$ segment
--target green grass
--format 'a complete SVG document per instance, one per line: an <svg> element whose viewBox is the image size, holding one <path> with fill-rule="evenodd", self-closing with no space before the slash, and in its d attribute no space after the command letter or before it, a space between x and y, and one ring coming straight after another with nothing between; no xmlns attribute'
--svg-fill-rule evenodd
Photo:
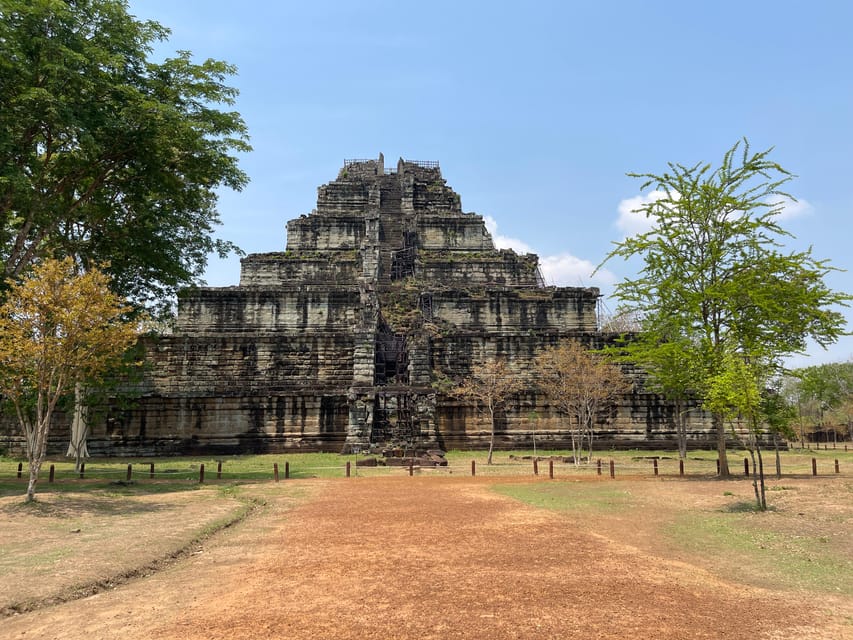
<svg viewBox="0 0 853 640"><path fill-rule="evenodd" d="M80 480L72 462L65 458L48 459L44 464L37 491L60 492L88 487L127 494L189 490L198 484L200 468L204 463L206 484L226 482L273 481L273 464L278 463L280 480L284 481L285 463L289 463L290 478L340 478L345 476L346 463L351 462L351 475L370 476L406 473L405 468L355 467L355 461L366 457L331 453L282 453L260 455L157 458L101 458L88 460L84 480ZM676 476L679 472L677 453L670 451L629 451L595 451L591 462L578 465L554 461L554 475L559 478L597 475L596 459L602 460L602 476L609 476L609 460L614 460L616 476L653 476L653 459L658 460L658 471L661 476ZM471 461L476 463L476 475L494 476L507 475L533 475L533 461L524 457L533 455L533 450L495 451L492 465L486 465L487 451L448 451L449 468L421 469L422 473L471 475ZM844 453L843 449L822 451L798 450L782 452L783 475L811 475L811 458L817 459L819 476L834 475L834 459L839 459L843 475L853 471L853 450ZM25 490L27 474L25 462L21 480L15 478L19 459L0 457L0 496L20 493ZM684 467L686 476L713 477L716 473L716 451L689 451ZM742 476L743 451L729 451L732 475ZM539 450L535 453L541 458L571 456L568 450ZM775 469L771 451L765 457L765 474L771 479ZM548 476L548 460L539 462L539 476ZM50 464L55 465L55 483L48 482ZM128 464L133 465L131 483L126 481ZM219 462L222 466L221 480L216 478ZM155 471L153 481L149 476L151 462Z"/></svg>
<svg viewBox="0 0 853 640"><path fill-rule="evenodd" d="M741 511L734 510L724 513L684 513L663 530L665 535L686 550L700 554L711 553L726 560L733 577L737 578L740 571L747 571L763 586L771 588L794 588L816 590L849 596L853 594L853 562L835 549L828 538L821 536L799 535L773 531L763 515L757 520L752 508Z"/></svg>
<svg viewBox="0 0 853 640"><path fill-rule="evenodd" d="M491 488L499 493L516 499L536 507L569 512L577 512L583 515L598 513L610 513L627 511L637 506L630 492L611 484L558 482L549 484L496 485Z"/></svg>

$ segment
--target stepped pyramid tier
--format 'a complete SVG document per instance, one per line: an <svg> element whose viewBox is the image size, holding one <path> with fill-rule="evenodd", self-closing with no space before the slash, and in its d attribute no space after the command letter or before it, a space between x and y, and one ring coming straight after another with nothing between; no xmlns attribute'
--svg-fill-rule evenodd
<svg viewBox="0 0 853 640"><path fill-rule="evenodd" d="M377 160L346 160L336 179L318 188L317 209L288 222L285 251L245 256L238 287L188 289L180 295L174 333L146 340L147 366L134 403L109 409L101 423L91 425L90 452L108 454L232 453L295 450L344 450L369 446L486 447L490 427L474 405L446 393L450 386L464 379L475 364L501 356L530 387L513 399L499 417L498 446L531 447L566 447L571 440L566 421L534 387L531 365L538 350L568 338L599 346L604 338L597 330L597 288L545 287L535 255L496 249L481 215L463 212L459 195L448 186L437 163L400 160L389 170L381 154ZM662 446L674 439L673 409L639 386L597 424L598 446ZM702 416L695 416L694 445L712 443Z"/></svg>

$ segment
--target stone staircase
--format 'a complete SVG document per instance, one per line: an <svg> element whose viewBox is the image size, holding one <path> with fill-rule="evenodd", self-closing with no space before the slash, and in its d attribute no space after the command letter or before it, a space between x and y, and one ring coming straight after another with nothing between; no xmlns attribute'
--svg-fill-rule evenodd
<svg viewBox="0 0 853 640"><path fill-rule="evenodd" d="M379 278L381 284L388 284L391 280L393 257L393 252L404 248L403 222L401 209L402 205L402 189L396 174L383 178L381 189L380 210L380 240L381 244Z"/></svg>

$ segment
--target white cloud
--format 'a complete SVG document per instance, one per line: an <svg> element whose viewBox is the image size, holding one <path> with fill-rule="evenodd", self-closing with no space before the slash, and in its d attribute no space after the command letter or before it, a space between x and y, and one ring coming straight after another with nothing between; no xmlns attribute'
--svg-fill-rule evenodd
<svg viewBox="0 0 853 640"><path fill-rule="evenodd" d="M806 200L801 198L795 201L790 198L783 197L774 201L774 204L781 204L781 210L775 219L778 221L785 220L789 220L809 215L814 212L814 207Z"/></svg>
<svg viewBox="0 0 853 640"><path fill-rule="evenodd" d="M653 226L655 221L653 217L647 217L645 213L637 210L646 205L666 197L666 193L662 191L656 190L644 195L640 195L625 199L619 202L618 209L619 216L615 224L626 236L632 236L650 231Z"/></svg>
<svg viewBox="0 0 853 640"><path fill-rule="evenodd" d="M550 285L576 287L585 287L596 286L600 288L609 288L618 280L609 270L602 269L592 277L596 265L589 261L564 252L558 255L546 256L540 256L540 268L546 284ZM496 249L512 249L518 253L536 253L532 247L523 241L498 234L498 222L490 216L484 216L485 227L492 236Z"/></svg>
<svg viewBox="0 0 853 640"><path fill-rule="evenodd" d="M646 205L666 197L666 192L656 190L646 194L624 199L618 203L618 217L615 224L618 229L624 233L626 237L650 231L655 222L654 217L647 217L645 213L637 210ZM781 205L780 212L777 217L776 221L789 220L809 215L814 212L814 207L806 199L799 199L795 201L786 197L779 197L771 202Z"/></svg>
<svg viewBox="0 0 853 640"><path fill-rule="evenodd" d="M499 249L511 249L520 254L534 253L533 249L526 243L521 240L501 235L497 233L497 222L493 217L486 215L484 218L485 225L488 231L491 235L496 248Z"/></svg>
<svg viewBox="0 0 853 640"><path fill-rule="evenodd" d="M546 283L561 286L582 287L596 286L600 288L605 288L613 285L617 279L610 271L603 269L592 275L596 265L589 261L567 253L560 254L541 258L540 265Z"/></svg>

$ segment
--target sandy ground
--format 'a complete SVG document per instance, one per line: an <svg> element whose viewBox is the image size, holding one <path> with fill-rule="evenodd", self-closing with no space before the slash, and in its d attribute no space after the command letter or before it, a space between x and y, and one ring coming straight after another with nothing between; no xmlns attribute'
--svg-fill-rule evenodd
<svg viewBox="0 0 853 640"><path fill-rule="evenodd" d="M746 638L757 639L852 638L853 627L825 619L815 604L799 602L788 592L775 592L729 583L684 559L665 559L652 551L643 532L618 531L619 518L611 518L608 535L597 534L568 514L536 509L489 491L494 479L393 477L305 481L299 487L310 495L294 507L290 500L270 498L268 507L245 522L212 538L195 554L162 571L92 597L0 620L1 638L313 638Z"/></svg>

